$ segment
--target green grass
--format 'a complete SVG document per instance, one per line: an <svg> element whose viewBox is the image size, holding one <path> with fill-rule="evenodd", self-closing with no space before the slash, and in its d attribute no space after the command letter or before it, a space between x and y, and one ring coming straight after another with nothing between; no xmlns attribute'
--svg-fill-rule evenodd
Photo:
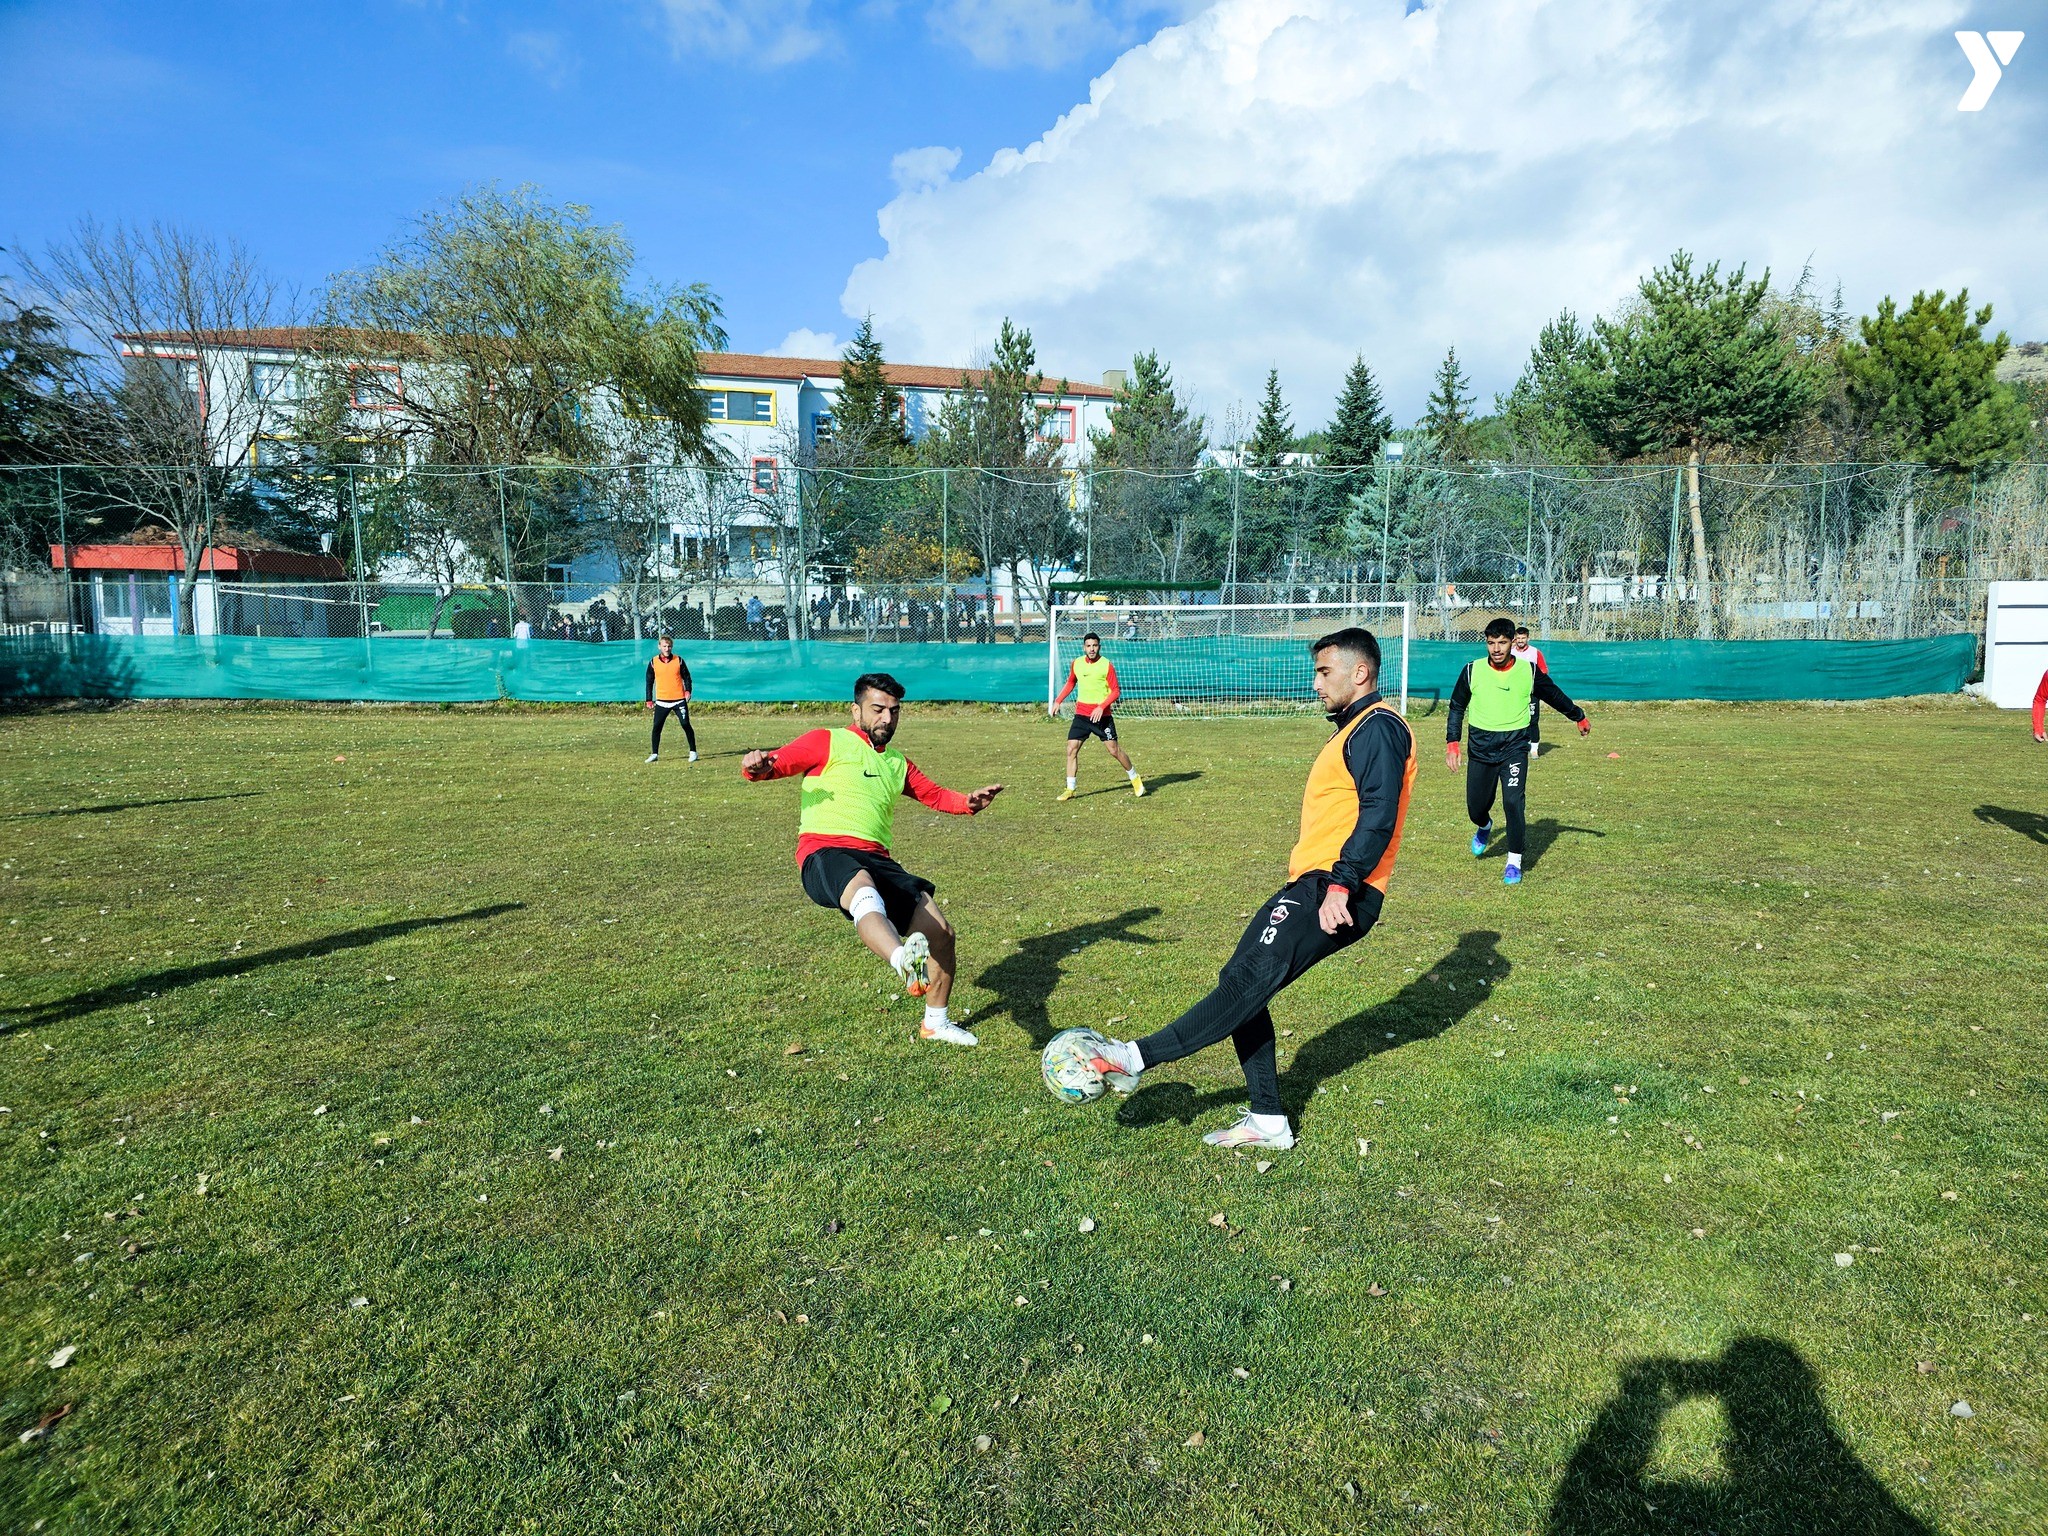
<svg viewBox="0 0 2048 1536"><path fill-rule="evenodd" d="M793 787L742 785L731 752L784 739L822 714L703 712L704 763L645 767L638 711L128 709L0 716L0 1531L1245 1532L2037 1531L2048 1525L2042 915L2047 761L2012 716L1946 702L1839 708L1611 707L1533 771L1537 860L1518 892L1466 852L1461 792L1422 719L1423 766L1384 923L1275 1006L1303 1144L1264 1173L1197 1140L1238 1112L1243 1087L1228 1047L1164 1070L1126 1105L1060 1106L1038 1084L1035 1047L1060 1026L1158 1027L1204 991L1255 906L1279 884L1317 724L1130 722L1128 744L1160 792L1134 801L1090 747L1080 800L1055 807L1062 732L1029 714L912 709L900 742L944 783L1014 787L978 820L899 815L899 855L938 881L960 933L975 1053L918 1045L913 1007L795 879Z"/></svg>

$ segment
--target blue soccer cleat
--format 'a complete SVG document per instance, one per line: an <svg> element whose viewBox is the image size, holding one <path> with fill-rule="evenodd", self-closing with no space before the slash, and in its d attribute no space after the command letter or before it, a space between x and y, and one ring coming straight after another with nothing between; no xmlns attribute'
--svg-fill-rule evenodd
<svg viewBox="0 0 2048 1536"><path fill-rule="evenodd" d="M1478 829L1473 835L1470 846L1470 852L1474 858L1483 856L1486 851L1490 834L1491 826L1490 821Z"/></svg>
<svg viewBox="0 0 2048 1536"><path fill-rule="evenodd" d="M1515 865L1508 865L1504 871L1503 878L1503 884L1512 886L1521 883L1523 873L1520 867Z"/></svg>

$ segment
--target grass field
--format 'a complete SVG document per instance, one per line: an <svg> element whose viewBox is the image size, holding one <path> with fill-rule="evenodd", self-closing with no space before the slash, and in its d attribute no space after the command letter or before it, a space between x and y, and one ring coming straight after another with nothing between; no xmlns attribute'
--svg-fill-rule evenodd
<svg viewBox="0 0 2048 1536"><path fill-rule="evenodd" d="M1267 1170L1198 1142L1242 1106L1229 1048L1159 1071L1131 1101L1069 1109L1039 1086L1035 1048L1069 1024L1155 1029L1205 990L1254 907L1280 883L1317 722L1129 722L1127 743L1159 792L1134 801L1091 746L1080 800L1055 807L1062 733L1040 716L911 708L898 741L943 783L1014 787L975 821L902 809L897 852L950 902L978 1052L922 1045L884 970L796 887L794 787L741 784L735 753L785 739L823 714L705 712L706 762L645 767L637 711L133 709L0 716L0 1296L0 1532L1550 1532L2034 1532L2048 1526L2043 1022L2048 760L2015 717L1957 703L1837 707L1610 707L1533 771L1531 879L1504 891L1499 855L1475 862L1435 716L1383 925L1280 1000L1282 1081L1304 1140Z"/></svg>

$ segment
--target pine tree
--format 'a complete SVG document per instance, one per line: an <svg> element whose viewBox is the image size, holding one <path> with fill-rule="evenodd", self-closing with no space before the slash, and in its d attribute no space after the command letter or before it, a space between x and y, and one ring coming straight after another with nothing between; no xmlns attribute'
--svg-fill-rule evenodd
<svg viewBox="0 0 2048 1536"><path fill-rule="evenodd" d="M1250 467L1258 469L1278 468L1294 446L1294 437L1289 414L1281 395L1276 368L1269 370L1258 417L1251 437L1246 445L1247 461Z"/></svg>
<svg viewBox="0 0 2048 1536"><path fill-rule="evenodd" d="M2003 331L1987 339L1983 331L1993 315L1989 304L1970 314L1967 289L1951 300L1939 289L1934 294L1918 293L1902 315L1891 298L1882 300L1877 314L1860 320L1860 340L1846 347L1843 359L1850 403L1881 451L1954 472L2021 456L2029 435L2028 414L2017 392L1995 378L1995 369L2010 345Z"/></svg>
<svg viewBox="0 0 2048 1536"><path fill-rule="evenodd" d="M1508 451L1523 461L1541 464L1578 464L1595 462L1601 449L1582 431L1577 403L1582 371L1597 363L1592 337L1569 308L1544 325L1519 378L1507 395L1496 397L1496 407L1508 440Z"/></svg>
<svg viewBox="0 0 2048 1536"><path fill-rule="evenodd" d="M872 316L866 316L842 356L839 393L833 409L832 434L835 462L848 465L900 462L907 457L911 445L903 395L887 381L883 348L873 330Z"/></svg>
<svg viewBox="0 0 2048 1536"><path fill-rule="evenodd" d="M1332 422L1327 431L1323 462L1331 468L1364 468L1374 464L1384 441L1393 428L1369 365L1360 354L1348 370Z"/></svg>
<svg viewBox="0 0 2048 1536"><path fill-rule="evenodd" d="M1169 368L1154 351L1134 356L1130 372L1108 409L1108 430L1091 433L1094 463L1100 468L1192 470L1206 442L1206 423L1178 395Z"/></svg>
<svg viewBox="0 0 2048 1536"><path fill-rule="evenodd" d="M1437 370L1422 424L1431 439L1437 459L1444 464L1467 463L1472 456L1473 426L1470 410L1473 399L1453 346Z"/></svg>

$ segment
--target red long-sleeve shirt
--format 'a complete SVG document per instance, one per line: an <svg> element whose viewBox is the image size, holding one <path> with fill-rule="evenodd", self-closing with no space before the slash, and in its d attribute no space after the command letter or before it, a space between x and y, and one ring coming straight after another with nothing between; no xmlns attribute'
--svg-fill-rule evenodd
<svg viewBox="0 0 2048 1536"><path fill-rule="evenodd" d="M2033 699L2032 708L2032 731L2038 735L2048 728L2048 671L2045 670Z"/></svg>
<svg viewBox="0 0 2048 1536"><path fill-rule="evenodd" d="M773 767L763 780L816 775L824 769L830 754L830 731L822 728L806 732L773 754ZM966 795L937 784L906 758L907 775L903 794L939 812L957 815L973 815ZM888 855L889 849L870 840L840 835L800 834L794 855L799 866L812 853L822 848L846 848ZM865 741L870 739L857 727L850 728Z"/></svg>
<svg viewBox="0 0 2048 1536"><path fill-rule="evenodd" d="M1120 697L1120 685L1114 664L1109 662L1105 676L1108 696L1098 705L1088 707L1107 713ZM1054 701L1055 706L1064 702L1078 687L1078 678L1072 662L1065 685Z"/></svg>

